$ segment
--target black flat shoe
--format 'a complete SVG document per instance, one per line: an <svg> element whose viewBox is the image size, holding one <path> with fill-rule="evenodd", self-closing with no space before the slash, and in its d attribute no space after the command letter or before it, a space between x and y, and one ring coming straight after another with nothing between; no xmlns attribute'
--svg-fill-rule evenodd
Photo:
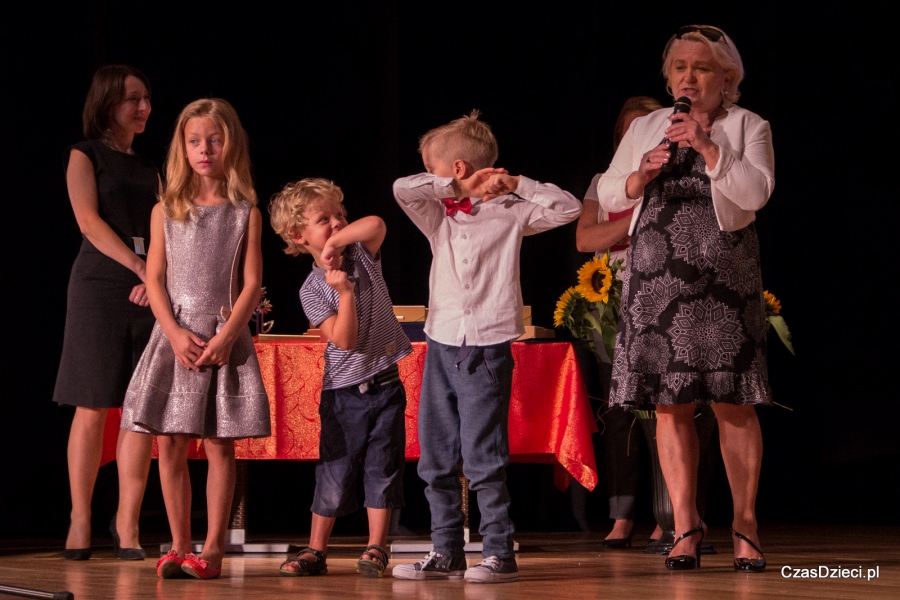
<svg viewBox="0 0 900 600"><path fill-rule="evenodd" d="M734 559L734 569L737 571L761 572L765 570L767 563L762 551L748 538L742 534L732 529L732 534L736 537L746 542L755 550L760 554L760 558L746 558L740 557Z"/></svg>
<svg viewBox="0 0 900 600"><path fill-rule="evenodd" d="M680 541L697 533L700 533L700 537L695 546L695 556L688 555L668 556L665 562L665 568L673 570L689 570L699 568L701 563L701 545L706 533L702 519L699 525L676 538L672 546L677 546Z"/></svg>
<svg viewBox="0 0 900 600"><path fill-rule="evenodd" d="M125 560L133 560L131 561L144 560L146 557L146 552L141 548L122 548L120 545L120 539L117 532L116 523L116 515L113 515L109 530L113 537L115 558Z"/></svg>
<svg viewBox="0 0 900 600"><path fill-rule="evenodd" d="M602 545L603 547L611 549L628 549L632 547L633 528L632 531L626 538L608 538L603 540Z"/></svg>
<svg viewBox="0 0 900 600"><path fill-rule="evenodd" d="M90 559L92 554L91 547L86 548L70 549L64 549L63 556L65 560L76 561L82 561Z"/></svg>

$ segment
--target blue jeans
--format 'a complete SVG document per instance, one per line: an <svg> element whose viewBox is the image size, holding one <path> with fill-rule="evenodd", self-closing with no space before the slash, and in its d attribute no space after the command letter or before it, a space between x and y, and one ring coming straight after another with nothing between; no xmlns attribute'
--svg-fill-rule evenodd
<svg viewBox="0 0 900 600"><path fill-rule="evenodd" d="M427 484L426 493L432 516L432 539L435 551L444 554L462 554L464 545L464 515L461 509L460 458L471 490L476 492L481 516L480 530L483 540L483 555L508 559L513 556L513 524L508 516L510 499L506 484L506 467L509 461L508 418L513 366L510 342L490 346L465 348L470 352L460 361L460 347L444 345L428 338L418 421L421 455L418 465L418 474Z"/></svg>
<svg viewBox="0 0 900 600"><path fill-rule="evenodd" d="M371 508L399 508L403 506L403 474L405 462L405 414L406 400L405 389L400 381L383 384L372 384L364 393L356 386L322 391L319 412L321 420L320 457L316 467L316 486L311 510L316 514L327 517L339 517L358 510L356 487L359 468L363 469L365 506Z"/></svg>

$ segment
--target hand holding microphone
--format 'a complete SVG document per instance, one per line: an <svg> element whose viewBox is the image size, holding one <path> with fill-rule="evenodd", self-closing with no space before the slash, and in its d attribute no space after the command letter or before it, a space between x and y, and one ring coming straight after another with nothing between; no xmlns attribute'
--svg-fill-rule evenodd
<svg viewBox="0 0 900 600"><path fill-rule="evenodd" d="M636 199L642 195L645 186L662 172L669 172L673 169L675 153L678 145L678 141L672 141L664 137L658 146L649 150L643 155L638 169L630 175L626 183L626 197ZM691 108L691 99L685 96L676 99L673 115L690 113Z"/></svg>
<svg viewBox="0 0 900 600"><path fill-rule="evenodd" d="M674 159L678 144L678 142L673 142L665 138L663 142L668 144L668 150L670 157L668 161L662 165L661 170L664 172L671 172L676 162ZM690 98L686 96L682 96L675 101L673 115L681 113L689 113L691 109L692 103Z"/></svg>

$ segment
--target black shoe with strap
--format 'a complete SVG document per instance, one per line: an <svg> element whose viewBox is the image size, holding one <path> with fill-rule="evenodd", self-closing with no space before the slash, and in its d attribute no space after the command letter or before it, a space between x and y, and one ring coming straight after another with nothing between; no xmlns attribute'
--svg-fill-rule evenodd
<svg viewBox="0 0 900 600"><path fill-rule="evenodd" d="M732 534L739 539L744 541L750 545L755 551L759 553L760 558L749 558L739 557L734 559L734 569L737 571L742 571L761 572L765 570L766 566L766 560L764 555L757 545L746 536L732 529Z"/></svg>
<svg viewBox="0 0 900 600"><path fill-rule="evenodd" d="M688 555L668 556L665 562L665 568L675 570L688 570L700 567L701 559L701 544L706 534L706 530L704 524L701 520L698 526L681 535L674 541L673 548L686 538L699 533L700 537L695 546L695 556Z"/></svg>

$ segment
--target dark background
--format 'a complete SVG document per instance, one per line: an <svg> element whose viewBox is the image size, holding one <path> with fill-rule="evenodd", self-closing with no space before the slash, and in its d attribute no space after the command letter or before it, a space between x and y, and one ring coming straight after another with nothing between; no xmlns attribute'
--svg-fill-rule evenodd
<svg viewBox="0 0 900 600"><path fill-rule="evenodd" d="M857 42L870 36L879 15L788 13L773 1L746 6L695 3L670 9L602 2L560 2L529 9L524 3L300 2L274 8L263 2L241 8L164 1L141 6L109 1L7 7L3 39L4 195L7 228L3 238L4 310L8 349L5 354L0 469L0 539L64 538L69 507L64 450L72 411L50 402L62 342L67 278L81 238L66 196L61 151L81 138L80 113L91 75L102 63L125 62L141 68L151 79L153 111L146 131L134 147L161 167L176 115L185 104L199 97L225 97L236 107L250 136L255 182L263 210L269 197L288 181L310 176L328 177L343 187L351 219L378 213L388 224L383 267L395 304L427 304L429 245L393 202L390 185L395 178L423 170L416 149L418 135L478 107L501 145L498 166L557 184L581 198L592 176L610 163L612 126L622 102L631 95L651 95L668 104L659 67L662 48L676 27L701 21L725 28L742 54L746 72L740 105L771 120L777 159L777 186L769 204L757 215L765 286L780 298L795 340L796 358L771 337L769 370L778 407L760 410L766 449L758 507L762 524L779 522L900 524L896 510L900 454L893 376L896 328L889 312L892 237L879 200L893 190L879 190L873 181L892 181L890 164L870 163L868 149L853 137L875 124L870 95L895 78L871 78L870 55ZM296 534L307 530L313 481L311 465L281 462L250 464L250 533ZM523 241L521 287L538 325L551 326L553 305L586 257L574 249L574 224ZM515 520L520 530L574 528L568 497L553 490L549 466L514 465L510 470ZM263 241L266 284L278 333L300 333L306 328L296 293L310 262L281 255L278 239L267 226ZM95 539L115 507L115 468L102 468L95 499ZM730 523L730 499L720 463L711 484L708 521L718 527ZM144 537L167 534L155 470L144 506ZM427 530L427 510L418 480L410 469L405 525ZM603 484L588 499L590 527L604 531L607 509ZM195 463L197 510L202 515L203 464ZM649 491L644 483L639 520L649 525ZM357 516L340 523L338 532L358 531L365 524ZM819 102L829 94L842 102Z"/></svg>

